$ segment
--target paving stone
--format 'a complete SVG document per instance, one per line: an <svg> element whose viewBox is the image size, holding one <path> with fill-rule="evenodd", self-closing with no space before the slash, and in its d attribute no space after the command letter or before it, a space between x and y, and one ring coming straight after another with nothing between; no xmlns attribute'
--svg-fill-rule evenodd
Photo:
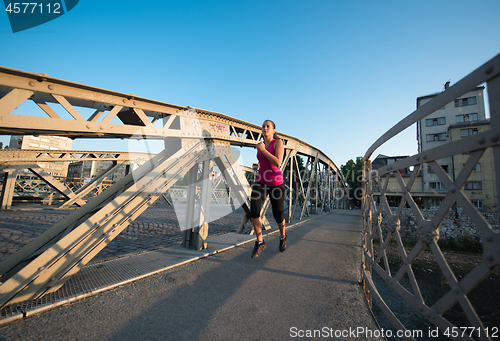
<svg viewBox="0 0 500 341"><path fill-rule="evenodd" d="M147 209L119 235L104 248L92 261L97 261L105 258L120 257L130 254L174 245L181 242L183 234L179 227L174 207L166 206L154 206ZM0 257L0 262L73 212L75 210L39 211L0 211ZM209 224L209 236L236 231L241 222L245 212L240 208L214 221ZM270 209L267 215L269 221L273 221ZM223 208L216 208L227 211L227 207Z"/></svg>

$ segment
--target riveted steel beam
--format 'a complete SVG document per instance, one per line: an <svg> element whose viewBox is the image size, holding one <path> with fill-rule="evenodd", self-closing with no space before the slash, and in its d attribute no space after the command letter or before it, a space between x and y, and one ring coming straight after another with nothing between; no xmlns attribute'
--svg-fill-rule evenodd
<svg viewBox="0 0 500 341"><path fill-rule="evenodd" d="M0 149L0 164L6 163L11 165L15 162L19 162L19 164L46 162L63 162L86 161L108 161L125 162L135 160L140 157L152 158L155 154L127 152L99 151L58 150L41 150L19 149Z"/></svg>

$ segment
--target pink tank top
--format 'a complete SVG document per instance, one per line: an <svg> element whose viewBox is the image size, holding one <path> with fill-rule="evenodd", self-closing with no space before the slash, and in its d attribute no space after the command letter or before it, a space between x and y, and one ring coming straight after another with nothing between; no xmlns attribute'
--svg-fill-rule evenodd
<svg viewBox="0 0 500 341"><path fill-rule="evenodd" d="M280 168L272 164L262 152L259 149L257 152L257 158L260 164L257 176L256 181L264 185L273 186L277 186L283 184L283 177ZM275 155L275 151L274 146L276 142L274 138L266 149L269 152L273 155Z"/></svg>

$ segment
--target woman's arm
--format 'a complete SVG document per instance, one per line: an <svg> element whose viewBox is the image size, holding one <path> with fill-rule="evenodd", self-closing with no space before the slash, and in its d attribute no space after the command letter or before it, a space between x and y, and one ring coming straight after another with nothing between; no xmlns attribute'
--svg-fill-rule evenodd
<svg viewBox="0 0 500 341"><path fill-rule="evenodd" d="M274 155L269 152L265 149L265 145L264 142L259 142L261 143L257 144L257 148L261 151L272 164L277 167L280 167L283 160L284 151L284 147L283 143L281 139L277 139L274 146L275 152L276 155Z"/></svg>

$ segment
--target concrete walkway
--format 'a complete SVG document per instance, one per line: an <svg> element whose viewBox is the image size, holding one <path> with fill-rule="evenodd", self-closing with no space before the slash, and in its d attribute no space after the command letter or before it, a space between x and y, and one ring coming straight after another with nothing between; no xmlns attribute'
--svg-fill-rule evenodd
<svg viewBox="0 0 500 341"><path fill-rule="evenodd" d="M35 316L0 327L0 340L75 340L262 340L313 339L352 340L375 339L368 336L378 329L367 307L360 283L361 237L361 220L360 211L339 210L296 225L288 230L288 248L283 254L278 251L278 237L276 233L266 236L267 249L256 260L250 257L253 241L227 251L204 258Z"/></svg>

